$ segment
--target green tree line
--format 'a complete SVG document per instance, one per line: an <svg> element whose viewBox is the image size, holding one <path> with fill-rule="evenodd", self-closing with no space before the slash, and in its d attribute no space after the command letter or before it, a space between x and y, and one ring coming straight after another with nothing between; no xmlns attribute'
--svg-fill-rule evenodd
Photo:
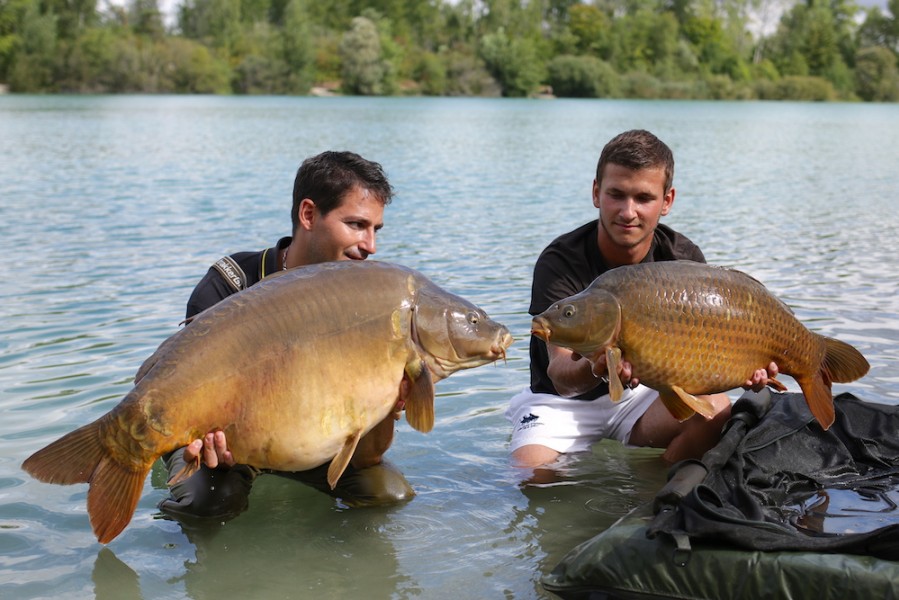
<svg viewBox="0 0 899 600"><path fill-rule="evenodd" d="M899 0L888 0L887 10L861 9L850 0L341 0L182 0L171 26L166 26L156 0L128 0L124 6L95 0L0 0L0 82L16 93L171 93L304 94L329 92L360 95L469 95L523 97L543 93L566 97L838 100L899 101Z"/></svg>

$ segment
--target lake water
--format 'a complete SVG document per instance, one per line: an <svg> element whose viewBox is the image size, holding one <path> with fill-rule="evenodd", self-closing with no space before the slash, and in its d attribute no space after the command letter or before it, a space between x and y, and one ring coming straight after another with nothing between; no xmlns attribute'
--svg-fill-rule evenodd
<svg viewBox="0 0 899 600"><path fill-rule="evenodd" d="M508 398L527 383L530 273L538 253L555 236L595 217L589 193L599 150L616 132L635 127L651 129L673 148L677 160L675 209L665 221L693 238L712 262L740 268L763 280L811 329L855 344L871 362L871 372L859 382L834 387L873 402L899 404L899 210L899 105L458 99L0 96L0 247L6 266L0 289L0 598L513 598L548 598L538 581L570 550L652 496L666 476L657 451L601 442L588 454L569 461L560 484L544 487L522 486L523 475L506 464L510 427L502 415ZM130 388L135 369L177 327L190 291L212 262L228 252L263 249L288 232L293 175L302 159L326 149L351 149L382 163L398 192L379 240L377 258L415 267L446 288L472 300L510 328L517 339L506 362L458 373L437 385L436 427L423 435L402 422L389 455L418 493L407 505L351 510L298 483L268 476L256 481L249 511L226 524L188 535L175 522L159 519L155 506L166 493L161 471L153 470L131 525L106 548L96 542L86 517L86 485L54 486L32 480L19 467L29 453L111 409Z"/></svg>

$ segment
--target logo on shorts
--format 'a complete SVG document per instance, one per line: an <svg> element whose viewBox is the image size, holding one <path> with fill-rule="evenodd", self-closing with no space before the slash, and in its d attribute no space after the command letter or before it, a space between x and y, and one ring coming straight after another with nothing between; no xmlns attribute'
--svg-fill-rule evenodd
<svg viewBox="0 0 899 600"><path fill-rule="evenodd" d="M518 429L520 431L542 425L542 423L538 423L539 416L530 413L526 416L522 417L520 421L520 425Z"/></svg>

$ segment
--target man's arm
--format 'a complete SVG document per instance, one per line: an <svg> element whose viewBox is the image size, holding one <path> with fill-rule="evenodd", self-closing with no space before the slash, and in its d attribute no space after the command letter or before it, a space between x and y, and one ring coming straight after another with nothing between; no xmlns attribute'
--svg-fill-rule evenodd
<svg viewBox="0 0 899 600"><path fill-rule="evenodd" d="M572 398L588 392L597 386L600 378L606 375L605 354L598 360L595 366L591 364L589 360L569 349L547 344L549 359L547 374L556 390L563 397ZM617 374L620 380L634 386L639 382L635 379L631 379L631 364L625 360L621 360Z"/></svg>

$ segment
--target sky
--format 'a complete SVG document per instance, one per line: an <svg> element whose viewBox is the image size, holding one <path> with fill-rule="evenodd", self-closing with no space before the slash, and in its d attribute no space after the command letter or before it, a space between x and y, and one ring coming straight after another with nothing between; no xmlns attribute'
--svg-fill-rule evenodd
<svg viewBox="0 0 899 600"><path fill-rule="evenodd" d="M177 7L183 0L158 0L158 5L164 16L164 19L167 26L173 26L175 23L175 18ZM855 0L858 5L864 8L874 6L879 7L883 12L887 12L886 6L887 0ZM125 0L110 0L108 1L119 4ZM777 19L773 20L776 26Z"/></svg>

